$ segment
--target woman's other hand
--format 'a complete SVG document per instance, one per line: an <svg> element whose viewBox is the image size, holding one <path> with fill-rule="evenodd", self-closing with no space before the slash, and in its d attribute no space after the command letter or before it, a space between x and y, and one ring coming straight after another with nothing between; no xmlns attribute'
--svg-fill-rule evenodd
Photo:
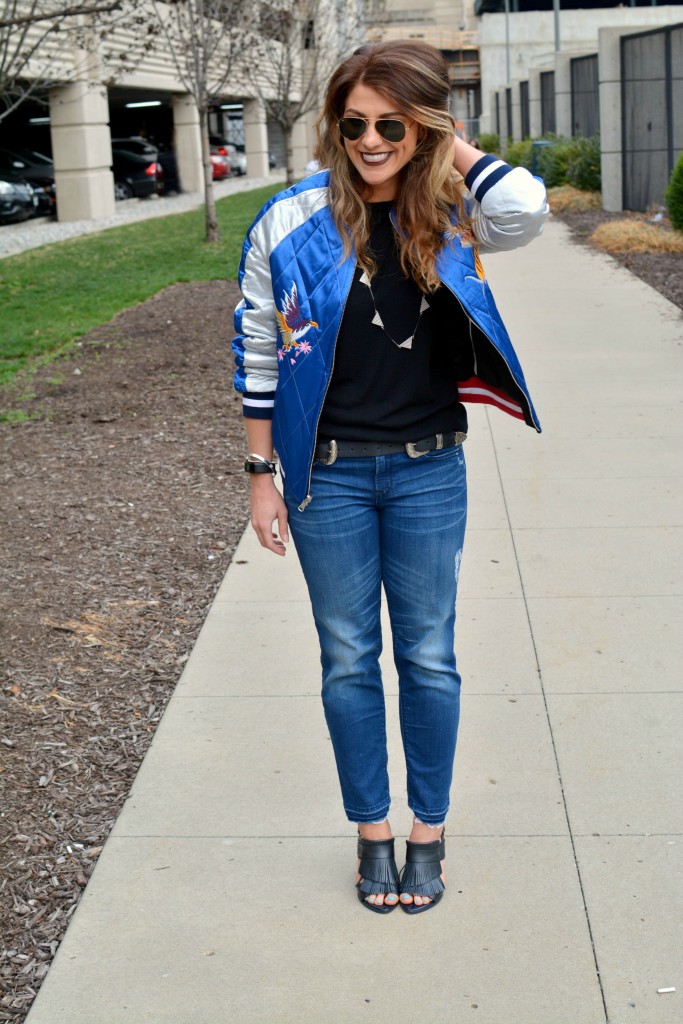
<svg viewBox="0 0 683 1024"><path fill-rule="evenodd" d="M281 556L286 554L285 544L289 542L287 509L283 498L270 474L256 474L251 479L251 523L262 546ZM273 525L277 521L277 533L273 532Z"/></svg>

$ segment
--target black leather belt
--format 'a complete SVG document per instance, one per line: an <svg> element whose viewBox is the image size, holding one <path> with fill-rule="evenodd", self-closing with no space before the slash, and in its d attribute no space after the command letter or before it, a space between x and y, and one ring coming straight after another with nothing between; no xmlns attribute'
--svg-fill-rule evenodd
<svg viewBox="0 0 683 1024"><path fill-rule="evenodd" d="M428 452L453 447L461 444L466 440L467 434L460 431L434 435L414 443L380 442L325 441L318 444L315 451L315 460L326 465L332 465L338 458L365 457L373 457L403 452L412 458L416 458Z"/></svg>

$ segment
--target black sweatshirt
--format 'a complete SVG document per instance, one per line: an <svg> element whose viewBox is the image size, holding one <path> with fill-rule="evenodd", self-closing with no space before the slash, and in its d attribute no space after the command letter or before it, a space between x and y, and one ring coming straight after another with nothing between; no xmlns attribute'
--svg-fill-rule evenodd
<svg viewBox="0 0 683 1024"><path fill-rule="evenodd" d="M395 233L390 218L391 202L370 203L371 226L370 249L378 267L370 288L361 281L362 269L356 268L337 340L334 366L318 429L318 440L387 441L414 442L438 433L468 429L465 407L458 401L456 381L471 375L468 320L459 304L445 287L426 297L430 307L419 317L423 294L413 280L405 277L401 269ZM417 326L411 348L398 348L413 332ZM376 305L385 329L372 323Z"/></svg>

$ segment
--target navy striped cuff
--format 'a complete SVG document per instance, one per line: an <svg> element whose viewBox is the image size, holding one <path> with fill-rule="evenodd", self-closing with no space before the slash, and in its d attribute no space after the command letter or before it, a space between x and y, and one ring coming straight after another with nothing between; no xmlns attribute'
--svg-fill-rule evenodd
<svg viewBox="0 0 683 1024"><path fill-rule="evenodd" d="M275 392L261 393L252 393L243 393L243 416L248 418L267 419L273 419L273 413Z"/></svg>
<svg viewBox="0 0 683 1024"><path fill-rule="evenodd" d="M465 177L466 186L474 196L476 200L480 203L490 188L513 169L498 157L488 154L477 161Z"/></svg>

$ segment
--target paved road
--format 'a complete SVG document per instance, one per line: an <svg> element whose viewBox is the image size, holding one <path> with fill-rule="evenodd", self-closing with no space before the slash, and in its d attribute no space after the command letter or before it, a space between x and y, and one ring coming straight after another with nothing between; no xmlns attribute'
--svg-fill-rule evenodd
<svg viewBox="0 0 683 1024"><path fill-rule="evenodd" d="M362 1020L370 1024L671 1024L682 1019L680 967L682 784L679 750L681 732L682 426L681 318L679 310L610 259L570 244L565 226L552 222L541 240L522 252L487 260L497 297L523 357L545 431L541 437L499 413L474 409L466 448L472 499L459 602L458 650L465 691L448 839L448 889L442 904L423 916L365 913L354 897L354 830L343 817L318 693L318 658L305 590L293 549L283 561L259 549L251 533L244 536L136 781L28 1020L30 1024L336 1024ZM407 833L394 672L385 655L396 832Z"/></svg>

